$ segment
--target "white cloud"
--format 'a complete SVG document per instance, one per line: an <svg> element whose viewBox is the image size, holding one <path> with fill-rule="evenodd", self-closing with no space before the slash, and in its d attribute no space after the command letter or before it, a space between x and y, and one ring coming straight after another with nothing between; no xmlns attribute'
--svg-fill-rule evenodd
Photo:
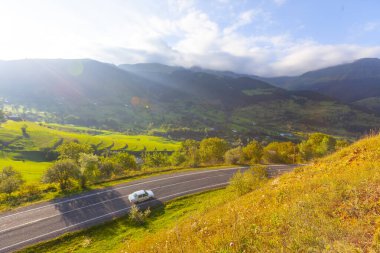
<svg viewBox="0 0 380 253"><path fill-rule="evenodd" d="M284 3L288 0L273 0L276 5L281 6L284 4L286 4Z"/></svg>
<svg viewBox="0 0 380 253"><path fill-rule="evenodd" d="M297 75L309 70L351 61L364 57L380 57L380 46L361 46L353 44L323 44L311 39L296 39L289 33L269 34L270 30L261 27L270 27L272 20L271 14L260 8L251 8L245 11L228 11L228 15L223 22L197 5L197 1L177 0L168 0L167 5L147 0L134 1L114 0L113 5L103 0L58 0L53 3L49 1L26 1L12 0L7 8L0 9L0 30L2 31L0 53L0 58L7 59L28 58L94 58L98 60L119 64L123 63L160 62L166 64L188 66L198 65L209 68L269 76L278 75ZM367 31L372 32L379 28L378 22L369 22L364 27ZM285 0L276 0L277 4L284 4ZM20 3L25 5L23 9L19 8ZM94 8L88 9L89 3Z"/></svg>
<svg viewBox="0 0 380 253"><path fill-rule="evenodd" d="M235 31L239 28L243 26L247 25L251 23L253 19L261 13L261 10L249 10L240 14L237 19L236 22L229 26L224 29L223 32L226 34L231 33Z"/></svg>
<svg viewBox="0 0 380 253"><path fill-rule="evenodd" d="M365 24L363 28L364 31L369 32L370 32L380 29L380 23L378 22L369 22Z"/></svg>

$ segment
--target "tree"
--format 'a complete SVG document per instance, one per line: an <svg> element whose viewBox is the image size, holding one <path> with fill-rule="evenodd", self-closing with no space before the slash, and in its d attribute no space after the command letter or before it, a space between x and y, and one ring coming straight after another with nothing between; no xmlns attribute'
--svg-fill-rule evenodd
<svg viewBox="0 0 380 253"><path fill-rule="evenodd" d="M91 154L81 153L78 161L80 168L79 182L81 187L84 188L88 185L87 184L91 182L91 183L95 181L97 177L99 177L100 171L99 173L98 158L96 155Z"/></svg>
<svg viewBox="0 0 380 253"><path fill-rule="evenodd" d="M136 158L132 155L127 153L118 153L112 157L113 160L121 166L125 170L129 169L136 170L138 167L136 162Z"/></svg>
<svg viewBox="0 0 380 253"><path fill-rule="evenodd" d="M104 179L108 179L121 174L124 172L123 168L111 158L107 157L103 157L100 162L99 165L99 169L100 177Z"/></svg>
<svg viewBox="0 0 380 253"><path fill-rule="evenodd" d="M262 158L263 154L263 149L261 145L258 141L252 141L246 145L242 150L242 151L244 155L244 160L252 164L256 164L260 162Z"/></svg>
<svg viewBox="0 0 380 253"><path fill-rule="evenodd" d="M231 149L227 151L224 155L224 159L225 163L230 164L239 164L243 162L243 152L241 147L237 147L232 149Z"/></svg>
<svg viewBox="0 0 380 253"><path fill-rule="evenodd" d="M23 137L28 138L30 137L28 133L27 132L28 125L27 124L23 124L23 126L21 128L22 133Z"/></svg>
<svg viewBox="0 0 380 253"><path fill-rule="evenodd" d="M296 161L296 146L294 143L290 142L272 142L265 147L263 151L263 159L268 163L281 163L288 164L292 163Z"/></svg>
<svg viewBox="0 0 380 253"><path fill-rule="evenodd" d="M178 150L174 152L173 152L169 159L171 164L171 165L176 166L182 165L186 161L186 157L184 153L179 150Z"/></svg>
<svg viewBox="0 0 380 253"><path fill-rule="evenodd" d="M151 167L153 168L158 167L162 167L170 165L170 162L169 157L166 153L158 152L155 151L150 153L145 153L144 157L143 158L145 167Z"/></svg>
<svg viewBox="0 0 380 253"><path fill-rule="evenodd" d="M13 192L18 190L23 183L24 182L22 179L21 173L14 170L13 167L9 166L10 167L4 167L1 172L0 177L0 192L3 193L11 194Z"/></svg>
<svg viewBox="0 0 380 253"><path fill-rule="evenodd" d="M0 122L6 121L5 120L4 114L2 110L0 110Z"/></svg>
<svg viewBox="0 0 380 253"><path fill-rule="evenodd" d="M71 159L75 161L76 162L78 162L80 154L83 153L89 154L93 153L93 151L90 145L86 144L82 144L74 142L68 142L61 145L57 148L57 150L59 154L59 159Z"/></svg>
<svg viewBox="0 0 380 253"><path fill-rule="evenodd" d="M223 162L224 155L225 153L228 149L228 144L225 140L220 138L215 137L213 138L207 138L202 140L200 144L199 151L201 159L202 162L210 164L214 164Z"/></svg>
<svg viewBox="0 0 380 253"><path fill-rule="evenodd" d="M72 181L77 180L80 178L81 173L75 161L71 159L61 159L63 160L59 160L52 165L46 172L44 176L44 182L49 183L59 183L60 187L61 190L65 190L69 188L72 184Z"/></svg>
<svg viewBox="0 0 380 253"><path fill-rule="evenodd" d="M144 211L140 211L138 207L136 205L132 205L132 206L129 213L129 218L131 221L137 225L142 225L146 223L146 221L150 214L151 213L150 208L148 208Z"/></svg>
<svg viewBox="0 0 380 253"><path fill-rule="evenodd" d="M180 148L176 151L170 156L170 160L171 164L175 166L182 165L193 167L195 167L199 165L199 142L194 140L188 139L184 141L181 144Z"/></svg>
<svg viewBox="0 0 380 253"><path fill-rule="evenodd" d="M193 167L194 167L198 166L200 161L199 148L200 144L198 141L190 139L188 139L181 143L180 152L182 152L186 158L185 164L188 166Z"/></svg>
<svg viewBox="0 0 380 253"><path fill-rule="evenodd" d="M314 133L310 135L309 135L308 139L304 141L302 141L299 145L299 150L302 157L305 161L315 158L321 157L330 153L331 153L336 150L336 146L337 142L336 139L331 136L321 133ZM342 142L338 145L343 144Z"/></svg>

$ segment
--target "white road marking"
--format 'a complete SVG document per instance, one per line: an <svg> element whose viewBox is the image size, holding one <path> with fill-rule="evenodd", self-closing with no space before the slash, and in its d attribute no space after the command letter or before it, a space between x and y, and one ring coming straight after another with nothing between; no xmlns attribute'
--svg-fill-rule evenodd
<svg viewBox="0 0 380 253"><path fill-rule="evenodd" d="M4 233L15 229L29 225L45 220L58 216L59 216L72 212L87 208L93 206L94 206L108 202L118 199L124 198L128 196L130 194L128 194L116 197L103 201L95 203L78 208L73 209L69 211L64 212L49 216L35 220L12 227L9 227L3 230L0 230L0 233ZM173 184L152 188L151 190L170 187L176 185L187 183L195 181L199 181L218 177L226 176L226 174L222 174L224 175L219 175L215 176L202 178L198 179L188 180L190 181L181 182Z"/></svg>
<svg viewBox="0 0 380 253"><path fill-rule="evenodd" d="M192 173L181 175L174 176L165 178L147 181L134 184L115 188L87 195L74 198L73 198L59 202L50 204L35 208L30 209L12 214L0 217L0 220L6 218L10 217L24 213L33 211L45 208L51 206L59 205L65 203L72 201L89 197L117 190L132 187L138 185L154 182L166 180L174 178L183 177L193 175L201 174L220 171L229 170L242 169L248 167L233 167L235 168L218 169Z"/></svg>
<svg viewBox="0 0 380 253"><path fill-rule="evenodd" d="M83 221L79 223L73 224L60 229L55 230L48 233L43 234L11 245L4 247L0 249L0 252L7 249L20 245L24 243L32 241L40 238L45 236L53 234L57 232L63 231L69 228L73 227L90 222L91 221L99 219L108 216L124 211L128 210L132 207L128 207L109 213L90 219ZM161 200L169 198L175 196L203 189L216 187L219 186L226 185L229 183L220 183L222 184L217 184L204 187L202 187L178 193L169 195L164 197L158 198L158 200ZM152 200L150 201L144 202L139 205L142 205L156 200Z"/></svg>

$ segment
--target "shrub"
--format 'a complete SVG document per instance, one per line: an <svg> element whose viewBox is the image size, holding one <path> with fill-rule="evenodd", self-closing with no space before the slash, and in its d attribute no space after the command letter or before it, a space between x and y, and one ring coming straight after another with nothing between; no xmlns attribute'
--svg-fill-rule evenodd
<svg viewBox="0 0 380 253"><path fill-rule="evenodd" d="M224 155L224 160L226 164L241 164L243 161L243 152L241 147L238 147L231 149L227 151Z"/></svg>
<svg viewBox="0 0 380 253"><path fill-rule="evenodd" d="M259 142L256 141L252 141L249 143L242 149L245 161L250 163L252 164L256 164L260 162L262 158L263 154L263 149Z"/></svg>
<svg viewBox="0 0 380 253"><path fill-rule="evenodd" d="M200 144L199 151L201 159L202 162L208 164L214 164L223 162L224 155L225 153L228 149L228 144L225 140L220 138L215 137L213 138L207 138L202 140Z"/></svg>
<svg viewBox="0 0 380 253"><path fill-rule="evenodd" d="M184 153L180 151L176 151L169 157L171 165L176 166L182 165L186 161L186 157Z"/></svg>
<svg viewBox="0 0 380 253"><path fill-rule="evenodd" d="M144 162L144 166L147 167L155 168L156 167L164 167L170 165L170 162L169 157L166 153L158 152L154 152L150 153L146 153L143 158Z"/></svg>
<svg viewBox="0 0 380 253"><path fill-rule="evenodd" d="M144 211L140 211L138 207L136 205L132 205L132 206L129 213L129 220L131 220L134 224L139 225L144 225L151 212L149 208Z"/></svg>
<svg viewBox="0 0 380 253"><path fill-rule="evenodd" d="M302 141L299 145L299 150L303 160L307 161L313 158L318 158L326 155L331 153L336 150L348 145L348 141L341 140L337 143L336 139L331 136L325 134L319 133L314 133L310 135L309 135L308 139L304 141Z"/></svg>
<svg viewBox="0 0 380 253"><path fill-rule="evenodd" d="M296 146L294 143L290 142L272 142L265 147L263 151L263 160L268 163L277 163L290 164L296 162L297 158L296 157Z"/></svg>
<svg viewBox="0 0 380 253"><path fill-rule="evenodd" d="M9 194L18 190L23 183L24 182L22 179L21 173L20 173L16 171L10 166L8 167L4 167L1 172L0 175L0 193L4 193Z"/></svg>
<svg viewBox="0 0 380 253"><path fill-rule="evenodd" d="M105 179L109 179L116 176L122 175L124 171L122 167L118 164L111 158L105 157L106 158L102 158L100 163L99 164L99 168L100 178Z"/></svg>
<svg viewBox="0 0 380 253"><path fill-rule="evenodd" d="M138 167L136 162L136 158L132 155L127 153L119 153L113 156L112 157L113 161L118 164L125 170L129 169L136 170Z"/></svg>
<svg viewBox="0 0 380 253"><path fill-rule="evenodd" d="M248 170L243 173L240 171L234 174L235 175L231 178L229 188L231 189L239 195L243 195L259 187L266 181L267 177L267 173L265 168L261 167L254 167L249 170Z"/></svg>
<svg viewBox="0 0 380 253"><path fill-rule="evenodd" d="M41 198L42 191L39 184L35 183L30 183L22 186L19 193L20 197L21 197L25 200L23 201L32 201Z"/></svg>
<svg viewBox="0 0 380 253"><path fill-rule="evenodd" d="M57 192L57 190L58 190L56 186L51 184L47 184L42 191L44 192L42 193Z"/></svg>

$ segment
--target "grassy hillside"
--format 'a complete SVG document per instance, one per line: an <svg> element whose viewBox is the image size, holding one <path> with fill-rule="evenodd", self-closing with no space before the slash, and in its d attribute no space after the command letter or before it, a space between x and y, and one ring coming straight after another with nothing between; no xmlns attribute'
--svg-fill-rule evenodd
<svg viewBox="0 0 380 253"><path fill-rule="evenodd" d="M380 135L362 140L355 144L309 166L300 168L293 172L272 181L260 189L221 206L210 211L199 213L169 229L160 232L152 236L126 244L123 248L129 252L323 252L380 252L380 169Z"/></svg>
<svg viewBox="0 0 380 253"><path fill-rule="evenodd" d="M162 151L164 150L171 151L175 150L180 146L177 142L160 137L141 135L136 135L132 136L110 131L101 131L88 128L54 124L42 124L30 122L22 122L8 121L0 125L0 168L7 166L12 166L17 170L21 172L26 181L38 181L46 169L51 165L48 155L48 151L51 151L64 142L77 140L76 141L89 144L95 149L100 152L106 149L113 150L136 151L141 151L145 148L149 151L156 150ZM25 127L25 134L21 129Z"/></svg>
<svg viewBox="0 0 380 253"><path fill-rule="evenodd" d="M229 188L212 192L181 198L154 210L146 225L142 227L135 227L126 217L83 231L65 235L57 239L28 248L22 252L196 252L380 252L380 169L380 136L364 139L332 155L270 181L257 190L237 198Z"/></svg>
<svg viewBox="0 0 380 253"><path fill-rule="evenodd" d="M99 131L86 128L80 128L65 126L50 124L41 124L30 122L23 122L7 121L1 125L0 137L0 141L6 149L17 151L37 151L46 148L52 147L62 141L71 141L76 140L82 143L86 143L94 146L98 149L103 149L108 148L112 150L116 150L123 149L131 151L140 151L144 149L144 147L148 150L175 150L178 146L177 142L169 140L164 138L144 135L136 135L132 136L110 131ZM21 128L26 126L26 130L27 136L23 136Z"/></svg>

